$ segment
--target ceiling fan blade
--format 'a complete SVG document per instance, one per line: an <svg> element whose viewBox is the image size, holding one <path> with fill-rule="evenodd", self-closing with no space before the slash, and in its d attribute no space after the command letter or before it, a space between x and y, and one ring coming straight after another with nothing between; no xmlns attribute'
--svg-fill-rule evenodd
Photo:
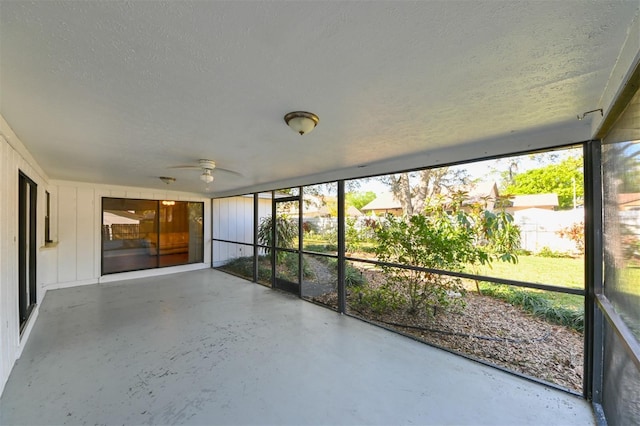
<svg viewBox="0 0 640 426"><path fill-rule="evenodd" d="M196 170L201 169L201 167L197 165L178 165L176 166L170 166L167 168L172 169L192 169Z"/></svg>
<svg viewBox="0 0 640 426"><path fill-rule="evenodd" d="M232 174L238 176L242 176L242 174L238 172L231 170L219 167L217 167L212 171L217 172L222 172Z"/></svg>
<svg viewBox="0 0 640 426"><path fill-rule="evenodd" d="M203 159L198 160L198 165L194 164L179 165L167 167L170 169L180 169L197 170L204 171L209 170L212 172L221 173L219 172L231 174L237 176L242 176L242 174L232 170L218 167L215 161L211 160Z"/></svg>

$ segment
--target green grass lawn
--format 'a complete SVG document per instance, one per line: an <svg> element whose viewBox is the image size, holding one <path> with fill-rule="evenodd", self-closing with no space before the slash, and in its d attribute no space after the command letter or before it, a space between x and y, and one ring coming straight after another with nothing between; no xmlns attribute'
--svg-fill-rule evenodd
<svg viewBox="0 0 640 426"><path fill-rule="evenodd" d="M532 256L518 256L518 264L495 261L490 266L484 265L478 268L477 273L480 275L544 284L555 286L584 289L584 260L581 258L552 258ZM467 270L472 273L472 267Z"/></svg>
<svg viewBox="0 0 640 426"><path fill-rule="evenodd" d="M634 264L630 264L625 268L620 270L618 280L617 291L630 294L640 296L640 265Z"/></svg>
<svg viewBox="0 0 640 426"><path fill-rule="evenodd" d="M474 272L473 268L468 268L469 272L481 275L556 286L580 289L584 289L584 260L580 258L552 258L532 256L518 256L518 263L493 262L491 266L484 265L479 267ZM582 296L531 289L526 289L527 292L539 295L550 301L553 306L562 307L574 310L578 310L584 308L584 300ZM491 288L492 284L482 283L481 290ZM517 288L511 287L512 292Z"/></svg>

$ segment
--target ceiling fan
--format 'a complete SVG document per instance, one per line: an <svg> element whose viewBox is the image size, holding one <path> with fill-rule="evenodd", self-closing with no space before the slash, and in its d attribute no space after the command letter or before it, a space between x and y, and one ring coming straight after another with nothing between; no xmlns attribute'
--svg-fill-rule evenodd
<svg viewBox="0 0 640 426"><path fill-rule="evenodd" d="M240 177L240 173L230 170L222 168L216 166L216 162L212 160L204 159L198 160L198 165L182 165L169 167L172 169L198 169L202 171L200 175L200 179L207 185L211 184L214 180L214 176L213 174L214 170L217 172L223 172L232 174ZM209 189L207 186L207 190Z"/></svg>

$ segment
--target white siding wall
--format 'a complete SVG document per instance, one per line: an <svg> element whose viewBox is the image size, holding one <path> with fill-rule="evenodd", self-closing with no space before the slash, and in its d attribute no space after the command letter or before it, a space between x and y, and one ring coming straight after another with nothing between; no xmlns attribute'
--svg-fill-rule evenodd
<svg viewBox="0 0 640 426"><path fill-rule="evenodd" d="M214 238L253 244L253 195L249 196L242 196L214 199L212 211L213 223L213 234ZM214 241L213 248L213 266L215 267L223 265L233 259L244 256L251 252L249 247L241 245ZM271 198L266 199L262 198L259 201L260 217L271 215Z"/></svg>
<svg viewBox="0 0 640 426"><path fill-rule="evenodd" d="M20 170L37 184L37 232L36 236L39 247L44 245L44 204L47 178L0 115L0 312L0 395L14 363L18 359L38 314L38 308L34 309L21 337L19 332L18 295L18 176ZM44 296L43 284L49 278L45 253L41 248L37 253L37 305L39 306Z"/></svg>
<svg viewBox="0 0 640 426"><path fill-rule="evenodd" d="M56 262L50 267L56 271L57 279L45 286L49 289L68 287L142 276L154 275L210 266L211 244L210 207L210 200L194 194L166 191L156 191L140 188L122 187L52 180L49 185L50 191L57 201L57 211L51 218L56 225L56 233L53 239L58 242ZM101 203L103 197L117 197L143 199L204 202L204 264L187 265L151 270L101 276Z"/></svg>
<svg viewBox="0 0 640 426"><path fill-rule="evenodd" d="M247 197L238 196L234 197L213 200L212 214L213 226L213 234L214 238L226 240L253 243L253 196ZM230 260L243 256L243 247L239 245L215 241L213 242L213 266L219 266L224 264Z"/></svg>

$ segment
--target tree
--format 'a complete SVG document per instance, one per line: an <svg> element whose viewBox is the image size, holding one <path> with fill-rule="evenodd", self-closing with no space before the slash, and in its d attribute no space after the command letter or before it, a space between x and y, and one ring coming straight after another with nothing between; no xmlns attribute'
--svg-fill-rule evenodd
<svg viewBox="0 0 640 426"><path fill-rule="evenodd" d="M409 217L422 212L429 204L433 200L443 193L443 189L450 191L461 185L467 184L469 179L466 170L446 167L427 169L414 172L388 175L381 177L380 180L389 187L394 196L401 204L403 215Z"/></svg>
<svg viewBox="0 0 640 426"><path fill-rule="evenodd" d="M345 195L345 206L353 206L359 210L370 202L376 198L376 194L372 191L368 191L364 193L360 192L350 192Z"/></svg>
<svg viewBox="0 0 640 426"><path fill-rule="evenodd" d="M583 164L582 155L574 157L568 157L559 163L529 170L525 172L517 174L513 177L513 183L507 185L504 194L514 195L556 193L558 195L559 209L569 209L573 207L574 203L574 188L576 200L582 200L584 195L583 174L582 166Z"/></svg>

